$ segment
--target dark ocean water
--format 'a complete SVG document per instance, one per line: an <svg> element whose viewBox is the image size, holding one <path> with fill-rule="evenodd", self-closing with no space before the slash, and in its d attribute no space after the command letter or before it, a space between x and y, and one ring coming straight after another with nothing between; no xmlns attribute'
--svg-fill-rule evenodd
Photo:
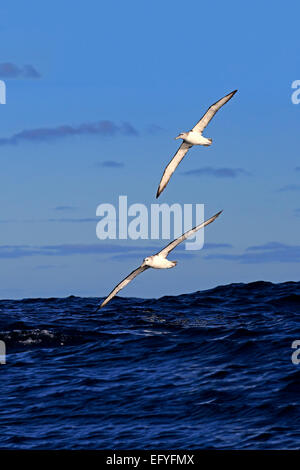
<svg viewBox="0 0 300 470"><path fill-rule="evenodd" d="M0 301L0 339L5 341L7 350L6 365L0 365L1 386L0 431L0 448L5 449L203 449L257 449L300 448L300 366L292 363L292 342L300 338L300 283L290 282L279 284L257 282L248 284L234 284L192 294L150 300L117 298L97 314L93 313L99 299L82 298L7 300Z"/></svg>

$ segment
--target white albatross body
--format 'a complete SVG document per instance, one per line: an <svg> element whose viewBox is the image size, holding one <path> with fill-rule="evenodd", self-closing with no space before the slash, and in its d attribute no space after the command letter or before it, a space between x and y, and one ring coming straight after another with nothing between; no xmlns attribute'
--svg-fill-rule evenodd
<svg viewBox="0 0 300 470"><path fill-rule="evenodd" d="M178 263L175 261L171 261L167 259L168 254L177 246L189 237L200 229L211 223L220 215L222 211L220 211L211 218L189 230L179 237L171 242L164 248L158 253L148 257L146 257L140 267L139 267L133 271L114 288L111 292L95 311L97 311L103 307L122 289L138 275L146 270L150 268L159 269L166 269L173 268Z"/></svg>
<svg viewBox="0 0 300 470"><path fill-rule="evenodd" d="M181 133L180 136L176 137L176 139L183 139L183 141L193 146L195 145L210 146L212 142L212 139L204 137L203 135L198 132L192 130L186 133Z"/></svg>
<svg viewBox="0 0 300 470"><path fill-rule="evenodd" d="M211 138L207 138L202 135L203 131L219 109L233 97L237 90L234 91L225 96L209 107L207 111L193 128L193 129L188 132L182 132L174 139L182 139L183 141L181 145L165 169L157 191L156 197L157 199L165 188L175 170L190 148L195 145L209 146L213 143Z"/></svg>
<svg viewBox="0 0 300 470"><path fill-rule="evenodd" d="M169 260L165 257L159 254L151 256L150 256L144 260L147 265L147 266L151 267L155 269L168 269L173 267L178 263L175 261L171 261Z"/></svg>

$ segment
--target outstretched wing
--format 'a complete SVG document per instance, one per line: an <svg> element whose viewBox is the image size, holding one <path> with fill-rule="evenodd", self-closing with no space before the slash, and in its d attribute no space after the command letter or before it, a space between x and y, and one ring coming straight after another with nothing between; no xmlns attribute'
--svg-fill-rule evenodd
<svg viewBox="0 0 300 470"><path fill-rule="evenodd" d="M222 210L215 215L209 219L186 232L178 238L174 240L170 243L158 253L156 254L164 257L167 257L170 252L178 245L189 237L200 229L213 222L222 212Z"/></svg>
<svg viewBox="0 0 300 470"><path fill-rule="evenodd" d="M96 311L97 311L106 305L114 296L130 282L138 275L150 267L148 266L141 266L139 267L133 271L115 287L108 296L101 304L97 309Z"/></svg>
<svg viewBox="0 0 300 470"><path fill-rule="evenodd" d="M189 149L192 145L187 143L183 141L181 145L165 169L162 177L157 191L156 198L158 198L161 193L164 189L168 183L171 176L179 164L186 154Z"/></svg>
<svg viewBox="0 0 300 470"><path fill-rule="evenodd" d="M238 90L234 90L234 91L230 93L209 107L205 114L202 117L192 130L197 132L202 133L205 128L220 108L232 98L237 91Z"/></svg>

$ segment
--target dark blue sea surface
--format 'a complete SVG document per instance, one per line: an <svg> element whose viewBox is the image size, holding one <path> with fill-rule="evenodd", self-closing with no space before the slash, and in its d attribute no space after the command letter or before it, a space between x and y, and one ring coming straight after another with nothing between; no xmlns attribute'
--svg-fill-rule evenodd
<svg viewBox="0 0 300 470"><path fill-rule="evenodd" d="M292 363L292 343L300 338L300 282L276 283L256 282L248 284L233 284L191 294L156 299L114 298L101 312L93 313L100 299L78 297L0 301L0 339L5 341L7 350L6 364L0 365L0 449L7 449L284 449L300 449L300 365Z"/></svg>

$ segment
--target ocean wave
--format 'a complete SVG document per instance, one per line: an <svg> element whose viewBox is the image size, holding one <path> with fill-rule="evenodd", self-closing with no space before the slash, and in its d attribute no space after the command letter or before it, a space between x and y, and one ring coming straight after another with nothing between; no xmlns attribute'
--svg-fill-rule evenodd
<svg viewBox="0 0 300 470"><path fill-rule="evenodd" d="M299 313L300 283L290 282L279 284L260 281L247 284L235 284L178 296L165 296L159 299L114 298L107 308L94 313L100 299L75 297L0 301L0 339L6 342L6 364L0 365L2 394L0 448L42 449L149 448L169 449L222 448L299 448L300 366L292 362L292 341L300 340Z"/></svg>

